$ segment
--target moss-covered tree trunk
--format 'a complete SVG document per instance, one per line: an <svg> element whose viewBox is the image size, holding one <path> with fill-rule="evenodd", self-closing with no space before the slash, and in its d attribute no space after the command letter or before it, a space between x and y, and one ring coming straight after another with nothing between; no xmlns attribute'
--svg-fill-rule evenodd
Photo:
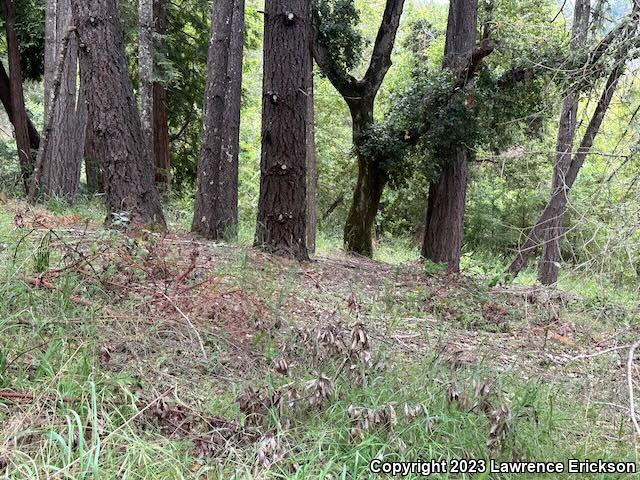
<svg viewBox="0 0 640 480"><path fill-rule="evenodd" d="M380 88L392 64L391 57L404 6L405 0L387 0L382 20L374 44L369 68L362 79L355 79L335 61L335 54L320 33L320 18L314 18L314 28L313 51L315 60L322 71L342 96L350 109L352 119L353 139L358 165L358 178L351 205L344 229L344 245L348 252L371 257L373 250L373 231L381 197L387 182L388 174L378 160L362 154L362 145L366 140L366 136L374 121L374 103Z"/></svg>
<svg viewBox="0 0 640 480"><path fill-rule="evenodd" d="M366 139L366 134L373 124L374 98L352 99L348 101L351 113L353 126L353 140L355 147L358 165L358 177L344 231L344 242L346 251L370 257L373 253L373 235L376 218L380 202L387 180L387 174L385 170L379 167L374 159L368 157L362 153L362 146Z"/></svg>

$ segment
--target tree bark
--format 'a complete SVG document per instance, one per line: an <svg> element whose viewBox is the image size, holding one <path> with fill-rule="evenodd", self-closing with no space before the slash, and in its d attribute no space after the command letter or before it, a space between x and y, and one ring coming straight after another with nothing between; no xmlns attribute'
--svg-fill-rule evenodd
<svg viewBox="0 0 640 480"><path fill-rule="evenodd" d="M306 145L308 97L307 90L312 72L309 50L309 23L311 19L310 0L267 0L265 8L263 103L261 177L259 208L256 232L256 246L272 253L294 257L299 260L308 260L306 240L306 168L307 150Z"/></svg>
<svg viewBox="0 0 640 480"><path fill-rule="evenodd" d="M125 60L123 34L119 23L115 0L72 0L73 14L81 46L80 51L81 79L86 92L89 112L99 158L103 159L107 214L106 224L119 226L124 222L134 228L146 226L164 228L165 224L159 195L154 182L154 170L151 155L144 147L141 125Z"/></svg>
<svg viewBox="0 0 640 480"><path fill-rule="evenodd" d="M422 256L436 263L447 263L449 271L459 271L462 244L463 238L464 212L466 201L466 193L468 182L468 152L463 148L458 148L456 157L450 160L444 169L438 181L430 184L425 225L425 230L422 248Z"/></svg>
<svg viewBox="0 0 640 480"><path fill-rule="evenodd" d="M329 48L320 41L317 25L314 25L313 54L319 67L348 104L352 118L354 147L358 158L358 180L344 230L344 244L347 252L368 256L373 254L373 228L384 188L387 182L387 173L377 160L361 155L360 148L366 137L366 133L373 124L374 118L374 105L377 94L392 64L391 56L404 6L404 0L387 0L383 17L374 45L369 67L361 80L356 79L347 72L341 70L333 60Z"/></svg>
<svg viewBox="0 0 640 480"><path fill-rule="evenodd" d="M49 102L50 108L44 120L43 135L40 148L38 152L28 194L28 203L33 204L40 190L43 168L45 164L46 154L49 150L52 136L51 134L54 126L54 118L60 108L59 99L70 40L76 34L75 27L69 27L61 41L60 50L55 65L53 78L51 81L51 91L47 93L49 97Z"/></svg>
<svg viewBox="0 0 640 480"><path fill-rule="evenodd" d="M167 88L164 82L158 79L157 74L153 86L153 144L156 172L156 183L161 192L169 192L171 189L171 172L170 149L169 131L168 122L168 101ZM163 38L167 31L168 21L166 10L164 6L164 0L154 0L153 5L154 12L155 30L160 38L157 42L157 51L162 52L166 51L166 42Z"/></svg>
<svg viewBox="0 0 640 480"><path fill-rule="evenodd" d="M212 31L209 52L207 84L205 95L202 143L198 168L198 184L192 230L205 237L216 240L227 240L235 238L237 233L238 213L238 167L242 72L243 41L244 29L244 0L220 0L214 3L212 15Z"/></svg>
<svg viewBox="0 0 640 480"><path fill-rule="evenodd" d="M96 148L96 137L93 131L91 119L89 117L86 127L85 144L84 148L85 160L85 166L88 192L93 195L95 194L104 192L103 173L103 166L98 156L98 152Z"/></svg>
<svg viewBox="0 0 640 480"><path fill-rule="evenodd" d="M30 180L33 169L33 162L29 135L28 120L25 103L22 82L21 63L19 49L19 44L15 29L15 0L4 0L3 2L9 69L10 94L13 118L14 132L17 148L17 153L25 192L28 192Z"/></svg>
<svg viewBox="0 0 640 480"><path fill-rule="evenodd" d="M148 152L153 155L153 84L154 61L153 42L154 19L153 8L153 0L139 0L138 6L139 8L139 44L138 55L139 77L139 85L138 96L143 139L144 145Z"/></svg>
<svg viewBox="0 0 640 480"><path fill-rule="evenodd" d="M59 92L53 103L49 92L58 86L53 85L56 66L65 36L72 22L71 7L70 0L48 0L47 15L54 15L53 20L46 18L46 27L55 29L54 33L47 32L46 40L55 44L46 46L45 69L45 83L46 87L45 118L53 115L49 140L43 159L40 185L42 194L48 197L60 197L70 201L74 200L78 192L84 145L87 118L86 105L80 101L77 87L78 69L78 42L75 34L69 37L60 83Z"/></svg>
<svg viewBox="0 0 640 480"><path fill-rule="evenodd" d="M307 248L310 254L316 253L317 212L317 198L318 176L315 133L315 116L314 93L314 86L313 75L311 75L311 79L309 84L307 102L307 121L306 152L307 158L306 162L307 174Z"/></svg>
<svg viewBox="0 0 640 480"><path fill-rule="evenodd" d="M57 13L58 0L45 0L45 39L44 62L44 77L43 81L44 87L44 118L46 118L50 109L50 93L52 90L52 84L55 73L56 62L58 57L57 52L60 39L58 36L59 31L58 26L58 11Z"/></svg>
<svg viewBox="0 0 640 480"><path fill-rule="evenodd" d="M345 226L344 238L346 251L370 257L373 255L373 234L375 222L381 199L387 180L387 174L366 157L358 156L358 178L352 203L350 208Z"/></svg>
<svg viewBox="0 0 640 480"><path fill-rule="evenodd" d="M444 166L439 179L430 185L422 253L425 258L437 263L447 263L450 271L459 271L464 229L464 213L468 180L468 150L462 145L452 145L443 160ZM452 0L450 4L443 66L456 73L465 72L472 60L476 42L478 18L478 0Z"/></svg>
<svg viewBox="0 0 640 480"><path fill-rule="evenodd" d="M13 109L9 76L2 62L0 60L0 99L10 122L14 125L14 121ZM32 151L37 151L40 144L40 136L31 119L27 115L27 122L29 141L30 146Z"/></svg>
<svg viewBox="0 0 640 480"><path fill-rule="evenodd" d="M580 97L577 93L572 92L564 98L559 124L552 187L552 197L556 191L564 190L567 171L570 165L577 128L577 115ZM559 267L561 260L561 240L563 233L564 214L552 219L544 234L543 251L539 266L538 279L543 285L551 285L557 282ZM577 0L575 4L571 47L572 53L577 53L585 45L589 29L590 19L590 0Z"/></svg>

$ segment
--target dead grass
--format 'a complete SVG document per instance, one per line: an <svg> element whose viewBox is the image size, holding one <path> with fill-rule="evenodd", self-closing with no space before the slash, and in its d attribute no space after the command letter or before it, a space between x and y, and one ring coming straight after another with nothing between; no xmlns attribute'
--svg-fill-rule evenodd
<svg viewBox="0 0 640 480"><path fill-rule="evenodd" d="M53 286L67 303L82 301L92 312L93 330L97 336L99 362L103 374L130 378L148 413L136 420L154 424L168 435L193 441L200 451L218 451L221 445L234 439L239 446L256 432L244 432L229 409L214 417L202 413L218 408L211 398L238 394L238 383L247 384L269 377L275 361L301 331L314 332L331 323L349 325L362 320L372 343L377 345L383 356L399 364L419 364L429 356L450 366L452 371L480 367L529 379L538 379L580 398L587 410L593 403L601 406L604 413L598 420L605 432L613 431L621 414L625 415L624 349L615 350L640 337L638 323L622 324L614 318L593 322L599 312L590 312L575 294L555 290L509 286L489 287L484 279L450 275L426 276L420 263L393 265L340 255L322 256L303 264L252 250L208 243L183 232L163 237L151 233L133 237L101 230L98 224L80 218L50 215L40 210L24 212L17 203L5 207L15 219L15 257L24 256L19 268L22 274ZM25 420L36 430L42 414L29 419L34 410L11 409L5 418L3 430L16 432L25 428ZM52 232L47 268L37 273L30 264L33 251ZM48 346L42 345L22 354L17 363L33 362ZM213 440L194 434L194 430L210 431L213 425L229 434ZM309 361L287 349L292 368ZM169 405L162 400L168 391L181 402ZM17 391L19 386L10 385L7 390ZM57 295L50 289L41 295ZM40 289L34 284L24 288Z"/></svg>

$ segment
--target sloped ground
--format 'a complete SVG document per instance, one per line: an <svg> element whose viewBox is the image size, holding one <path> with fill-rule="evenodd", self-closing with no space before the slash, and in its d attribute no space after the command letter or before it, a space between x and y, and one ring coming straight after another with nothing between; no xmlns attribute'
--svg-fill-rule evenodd
<svg viewBox="0 0 640 480"><path fill-rule="evenodd" d="M412 460L439 457L563 460L569 457L636 460L627 386L627 358L630 346L640 335L635 309L595 302L567 292L517 286L489 286L489 280L443 274L427 276L421 264L391 265L331 253L302 264L244 248L211 244L185 234L128 236L106 231L78 216L53 216L41 210L26 212L22 204L8 204L1 219L4 270L0 303L0 471L10 478L82 477L90 473L101 478L222 478L237 477L320 478L366 478L368 460L375 457Z"/></svg>

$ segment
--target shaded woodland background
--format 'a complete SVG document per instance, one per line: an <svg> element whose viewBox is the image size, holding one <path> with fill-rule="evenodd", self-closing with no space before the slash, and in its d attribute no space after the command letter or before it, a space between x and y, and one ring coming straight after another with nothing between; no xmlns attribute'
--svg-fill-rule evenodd
<svg viewBox="0 0 640 480"><path fill-rule="evenodd" d="M3 0L0 42L0 295L0 476L8 478L144 478L371 479L371 460L457 459L563 461L570 458L638 461L639 448L637 354L640 348L639 254L640 36L640 0L264 0ZM517 475L478 472L479 478L515 480ZM593 479L629 478L602 473Z"/></svg>
<svg viewBox="0 0 640 480"><path fill-rule="evenodd" d="M343 236L348 250L371 256L370 231L376 245L395 244L401 256L412 257L415 248L430 260L458 265L460 254L463 268L497 273L509 265L549 200L563 100L568 94L577 96L577 130L569 147L576 153L611 70L624 63L601 127L570 194L568 208L558 236L565 238L549 265L564 263L564 269L588 272L615 283L634 283L637 278L636 156L638 140L635 40L625 40L623 26L634 2L590 1L584 41L571 43L574 3L520 1L512 2L480 2L472 44L481 54L472 76L452 103L442 104L456 88L443 65L449 5L442 2L387 2L386 7L404 9L393 50L391 67L376 91L374 117L361 126L368 132L353 145L351 115L342 95L333 87L342 81L329 73L331 64L317 65L314 70L315 139L317 162L317 216L321 242L339 247ZM210 2L188 1L153 4L155 33L146 31L140 22L140 3L118 1L119 20L123 27L127 62L137 95L166 104L166 129L154 129L160 136L146 149L155 151L159 189L186 221L192 208L202 136L202 115L211 19ZM241 238L250 239L256 222L260 182L260 163L264 5L250 0L246 3L237 200ZM376 51L376 37L386 2L332 1L314 5L320 40L335 65L354 78L363 78ZM45 6L33 0L16 0L16 32L19 40L28 111L36 129L41 131L47 104L47 78L44 59ZM470 166L468 195L462 208L444 202L435 208L444 224L424 225L428 192L450 163L450 145L464 145ZM367 205L351 213L353 192L358 181L358 157L379 166L384 183L377 214ZM5 119L2 170L4 190L17 195L19 183L10 123ZM139 81L142 63L139 41L147 33L153 38L153 85ZM82 177L81 198L88 198L102 187L91 163L95 155L87 154ZM464 234L442 235L452 217L460 216L465 209ZM60 110L54 120L65 132L75 132L70 115ZM598 58L579 67L582 57L607 44ZM65 188L49 185L49 195L64 200ZM362 231L349 234L348 224L366 223ZM66 142L57 135L50 148L59 150ZM462 252L450 252L448 245L462 242ZM451 202L455 195L444 193L443 198ZM76 137L75 146L86 142Z"/></svg>

